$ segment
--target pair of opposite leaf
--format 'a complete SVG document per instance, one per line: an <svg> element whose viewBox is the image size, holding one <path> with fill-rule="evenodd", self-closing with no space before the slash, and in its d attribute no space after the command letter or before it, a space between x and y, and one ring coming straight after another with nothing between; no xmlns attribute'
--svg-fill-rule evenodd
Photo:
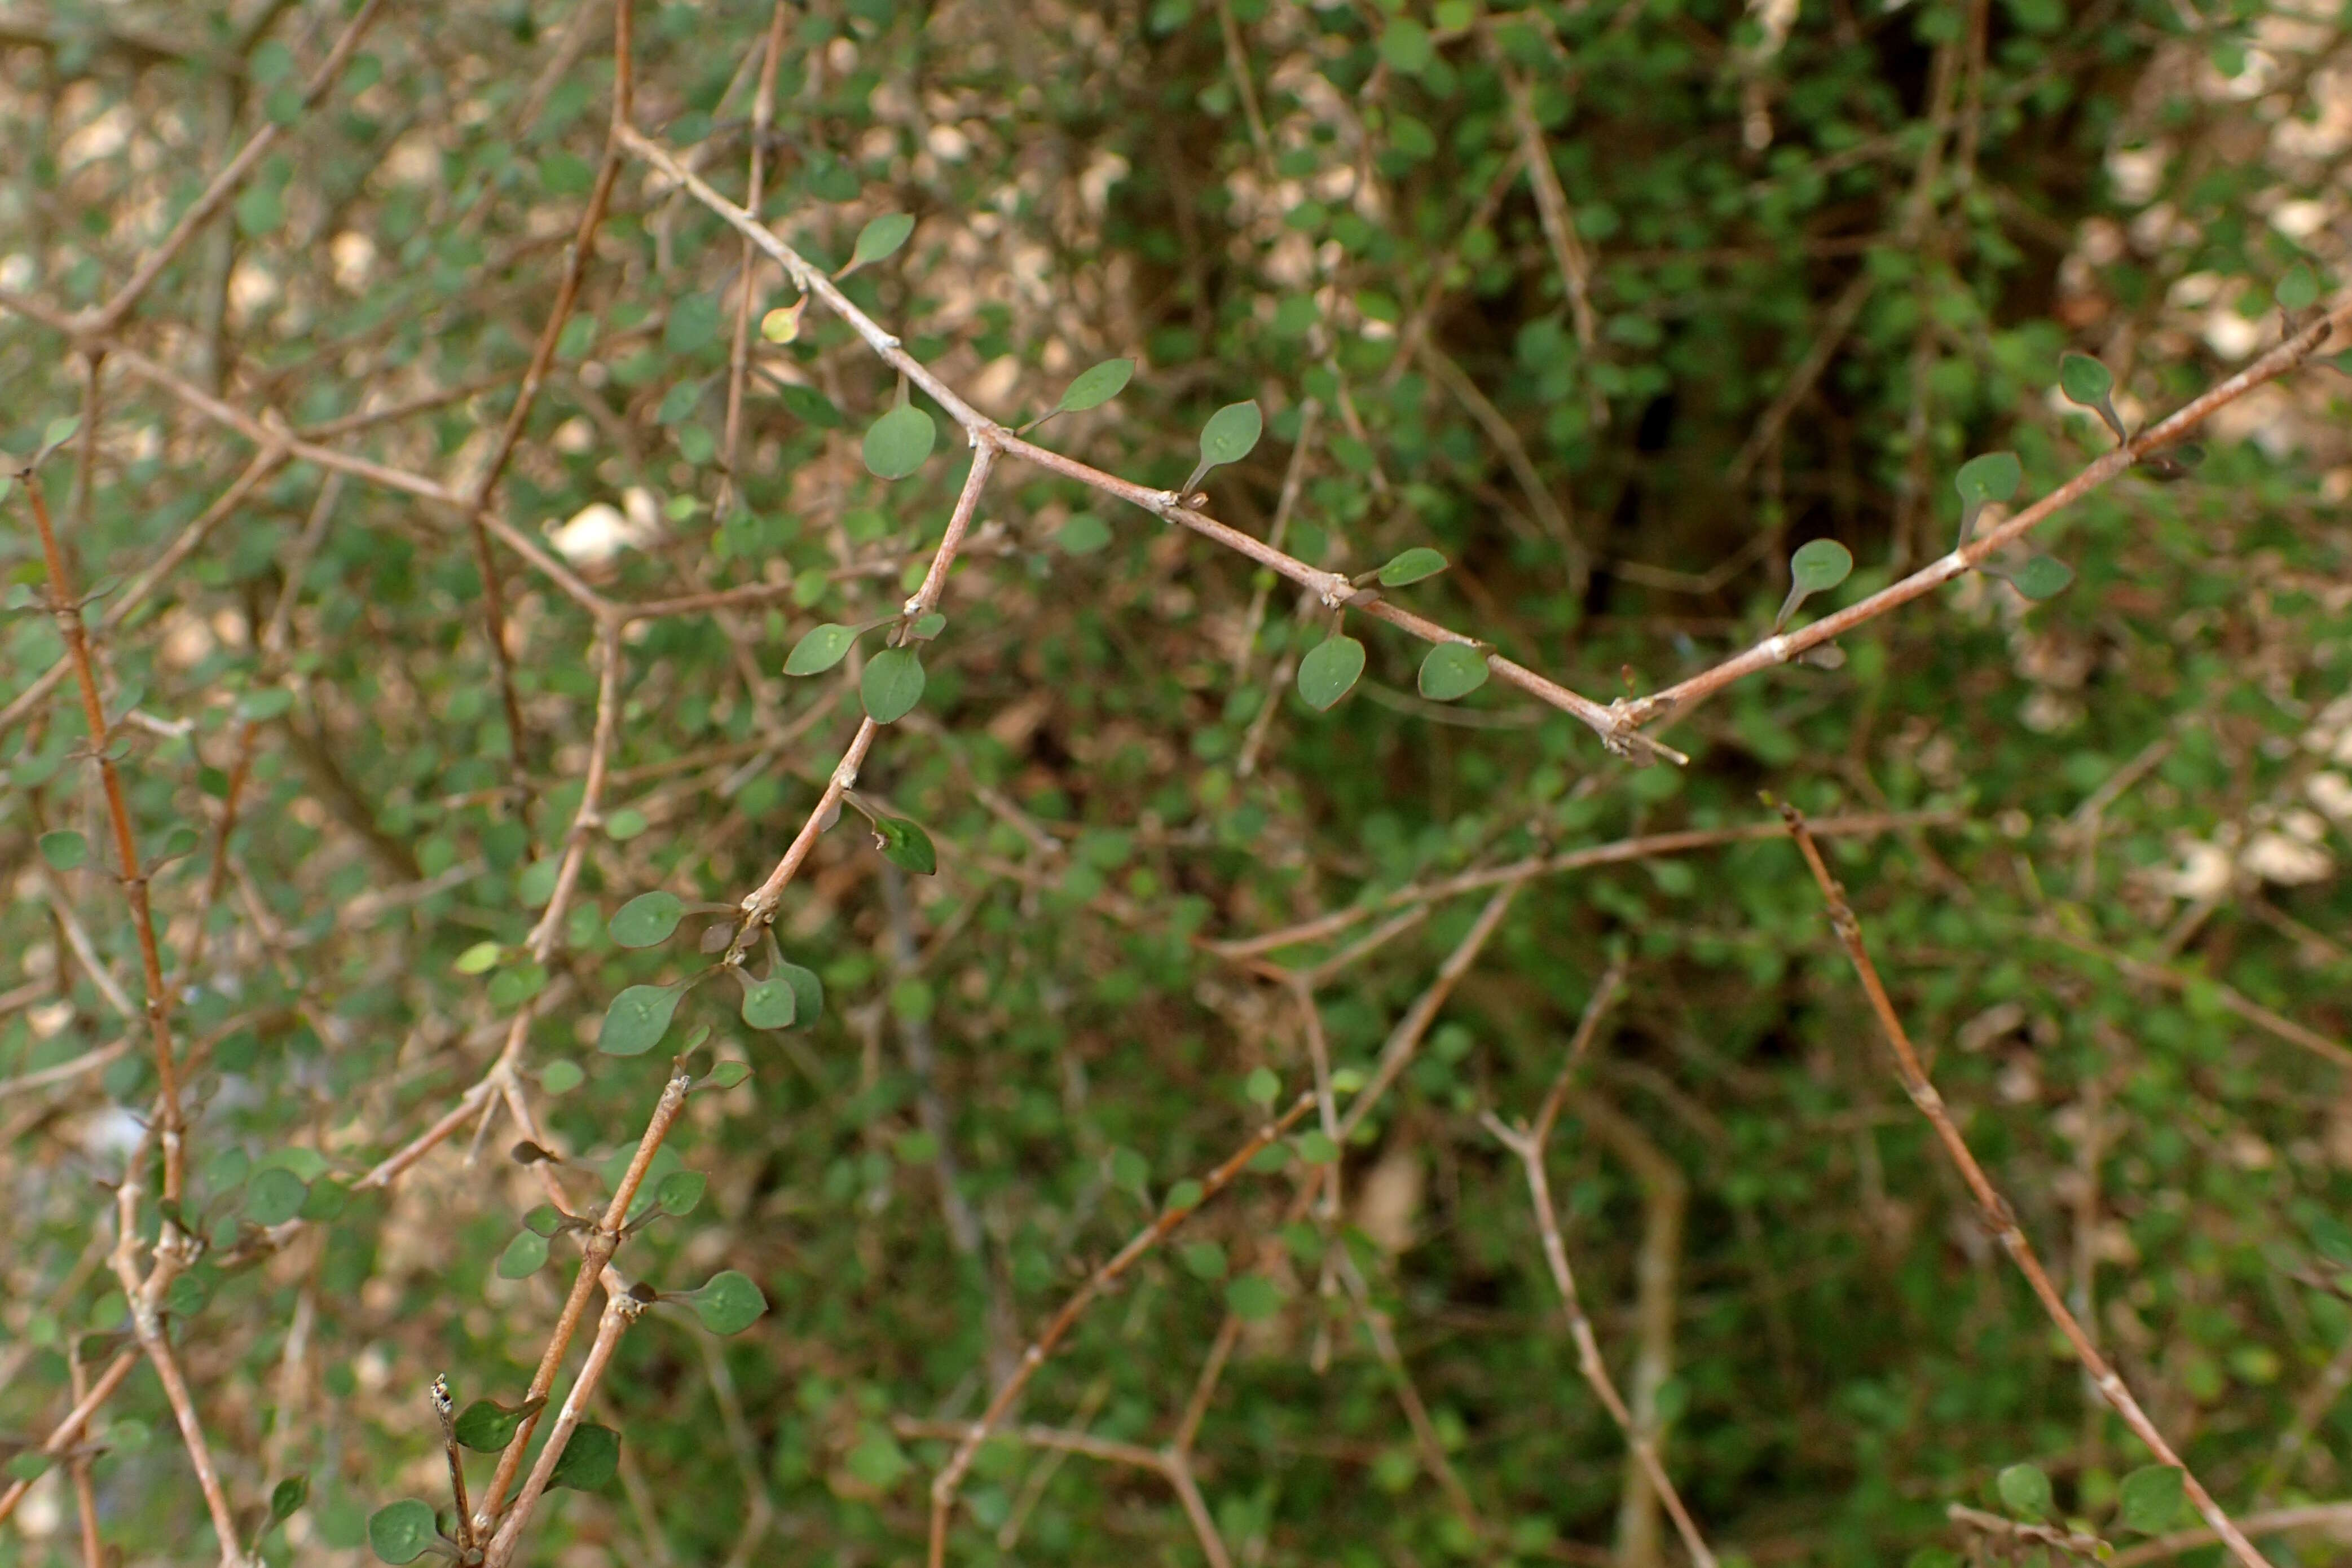
<svg viewBox="0 0 2352 1568"><path fill-rule="evenodd" d="M1299 659L1294 681L1301 699L1319 711L1328 711L1352 689L1364 670L1367 652L1360 642L1343 632L1344 605L1328 636ZM1484 686L1491 671L1479 646L1464 640L1435 643L1423 660L1417 681L1422 697L1431 700L1451 702ZM1422 581L1445 571L1449 563L1440 552L1423 545L1404 550L1380 567L1353 578L1354 586L1400 587Z"/></svg>

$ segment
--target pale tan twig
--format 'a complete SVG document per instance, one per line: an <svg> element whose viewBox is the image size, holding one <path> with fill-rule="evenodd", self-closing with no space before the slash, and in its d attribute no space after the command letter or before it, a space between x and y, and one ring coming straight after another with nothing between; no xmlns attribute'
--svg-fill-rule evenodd
<svg viewBox="0 0 2352 1568"><path fill-rule="evenodd" d="M212 1455L192 1394L165 1331L160 1307L161 1287L173 1273L179 1252L159 1241L155 1266L142 1282L131 1258L138 1234L129 1222L135 1209L137 1185L128 1172L119 1195L122 1225L110 1262L128 1302L132 1329L141 1350L156 1373L173 1415L217 1538L223 1568L241 1568L242 1560L235 1518ZM175 1238L177 1227L166 1217L164 1240Z"/></svg>
<svg viewBox="0 0 2352 1568"><path fill-rule="evenodd" d="M1192 508L1183 497L1133 483L1019 438L980 412L903 348L898 340L851 302L830 279L754 217L709 185L661 144L632 129L623 131L623 142L783 266L806 292L815 295L854 329L877 354L928 394L964 428L977 448L1013 455L1187 528L1298 583L1335 608L1342 604L1429 642L1455 642L1480 647L1495 675L1592 727L1615 752L1646 760L1687 761L1681 753L1630 731L1607 709L1460 634L1355 586L1342 574L1320 571Z"/></svg>
<svg viewBox="0 0 2352 1568"><path fill-rule="evenodd" d="M1927 594L1968 572L2142 459L2184 439L2213 414L2305 363L2335 332L2352 323L2352 299L2345 300L2245 367L2087 465L2068 480L1997 525L1981 530L1964 545L1874 595L1794 631L1777 635L1701 672L1652 695L1612 705L1616 717L1635 728L1685 711L1697 701L1743 678L1783 663Z"/></svg>
<svg viewBox="0 0 2352 1568"><path fill-rule="evenodd" d="M500 1458L474 1516L478 1531L496 1524L483 1568L503 1568L518 1546L521 1531L612 1352L612 1345L644 1305L625 1290L614 1289L587 1360L566 1399L535 1467L510 1507L499 1511L508 1488L511 1486L541 1412L524 1417ZM595 1226L586 1233L581 1266L525 1398L545 1399L592 1293L620 1245L623 1225L655 1157L688 1099L692 1078L681 1069L668 1079L633 1157Z"/></svg>
<svg viewBox="0 0 2352 1568"><path fill-rule="evenodd" d="M87 1452L77 1451L68 1465L75 1499L84 1568L105 1568L106 1558L100 1530L90 1458ZM78 1337L68 1335L66 1347L70 1391L78 1402L89 1395L88 1375L80 1358Z"/></svg>
<svg viewBox="0 0 2352 1568"><path fill-rule="evenodd" d="M1902 1084L1968 1185L1983 1215L2052 1321L2073 1349L2096 1388L2158 1460L2179 1472L2187 1496L2207 1524L2246 1568L2268 1568L2267 1562L2216 1501L2149 1418L2122 1378L2100 1354L2042 1266L2010 1205L1978 1163L1928 1077L1864 944L1860 924L1839 883L1831 873L1802 816L1785 803L1780 809L1829 907L1831 920L1893 1054Z"/></svg>
<svg viewBox="0 0 2352 1568"><path fill-rule="evenodd" d="M2352 1526L2352 1501L2339 1500L2281 1508L2246 1515L2240 1522L2248 1533L2266 1535L2309 1529L2341 1531ZM2208 1527L2170 1533L2120 1551L2106 1560L2105 1568L2137 1568L2141 1564L2162 1561L2215 1542L2217 1533Z"/></svg>
<svg viewBox="0 0 2352 1568"><path fill-rule="evenodd" d="M1495 886L1606 864L1628 863L1654 857L1775 838L1784 831L1778 823L1760 822L1725 828L1696 829L1643 836L1467 871L1433 882L1410 884L1372 903L1349 905L1316 919L1250 937L1207 943L1208 950L1228 959L1247 958L1284 947L1329 938L1387 909L1437 901ZM1872 835L1917 826L1948 825L1960 819L1949 811L1863 815L1826 819L1813 826L1820 837Z"/></svg>
<svg viewBox="0 0 2352 1568"><path fill-rule="evenodd" d="M1259 1128L1241 1148L1202 1180L1200 1195L1188 1206L1169 1205L1097 1270L1075 1292L1024 1352L1013 1375L1000 1386L979 1419L963 1429L961 1442L932 1484L929 1568L944 1568L948 1523L957 1491L980 1447L995 1430L1029 1382L1087 1310L1135 1264L1189 1217L1236 1179L1256 1154L1279 1137L1317 1103L1313 1093L1300 1095L1280 1117Z"/></svg>
<svg viewBox="0 0 2352 1568"><path fill-rule="evenodd" d="M1658 1500L1664 1504L1689 1554L1699 1568L1713 1568L1716 1559L1665 1469L1652 1435L1643 1429L1620 1393L1601 1354L1592 1326L1583 1309L1559 1227L1545 1162L1548 1141L1577 1072L1622 984L1622 965L1613 964L1596 987L1569 1046L1564 1061L1532 1122L1511 1128L1490 1111L1482 1118L1486 1128L1521 1161L1546 1262L1560 1298L1577 1349L1580 1372L1615 1423Z"/></svg>

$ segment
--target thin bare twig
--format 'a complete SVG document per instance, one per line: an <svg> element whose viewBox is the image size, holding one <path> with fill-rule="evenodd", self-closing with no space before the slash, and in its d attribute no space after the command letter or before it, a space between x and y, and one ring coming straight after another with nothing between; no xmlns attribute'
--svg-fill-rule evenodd
<svg viewBox="0 0 2352 1568"><path fill-rule="evenodd" d="M2179 1472L2186 1495L2210 1529L2246 1568L2268 1568L2267 1561L2223 1510L2150 1419L2126 1384L2095 1348L2024 1236L2014 1212L1973 1155L1927 1074L1865 949L1859 921L1801 815L1785 803L1780 809L1829 907L1832 923L1845 950L1893 1054L1905 1089L1931 1128L1972 1194L1989 1227L1994 1231L2051 1320L2069 1343L2096 1389L2158 1461Z"/></svg>

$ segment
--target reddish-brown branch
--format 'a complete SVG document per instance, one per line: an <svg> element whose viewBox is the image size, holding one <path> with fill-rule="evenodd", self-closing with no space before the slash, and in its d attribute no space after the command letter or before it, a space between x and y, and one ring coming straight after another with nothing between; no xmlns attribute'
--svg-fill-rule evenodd
<svg viewBox="0 0 2352 1568"><path fill-rule="evenodd" d="M1927 1074L1866 951L1859 921L1840 884L1831 873L1806 821L1793 806L1781 805L1784 819L1829 907L1832 923L1848 956L1892 1053L1900 1080L1969 1189L1988 1226L1993 1230L2053 1324L2069 1343L2094 1385L2158 1461L2179 1472L2187 1496L2211 1530L2245 1568L2268 1568L2267 1561L2223 1510L2150 1419L2122 1378L2097 1350L2042 1266L2010 1205L1976 1159Z"/></svg>
<svg viewBox="0 0 2352 1568"><path fill-rule="evenodd" d="M28 468L18 476L40 539L49 579L51 607L72 664L115 843L115 855L142 960L145 990L143 1002L159 1088L163 1196L175 1205L180 1198L184 1161L184 1126L171 1033L169 1004L145 878L123 788L110 751L110 730L79 601L37 474Z"/></svg>

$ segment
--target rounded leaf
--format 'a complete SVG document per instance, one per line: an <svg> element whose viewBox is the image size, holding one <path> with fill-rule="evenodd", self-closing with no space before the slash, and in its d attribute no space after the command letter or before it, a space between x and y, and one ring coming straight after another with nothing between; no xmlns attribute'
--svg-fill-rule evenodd
<svg viewBox="0 0 2352 1568"><path fill-rule="evenodd" d="M792 1026L796 1016L796 999L791 986L781 977L772 977L747 987L740 1007L743 1023L753 1028L764 1030L782 1029Z"/></svg>
<svg viewBox="0 0 2352 1568"><path fill-rule="evenodd" d="M700 1173L682 1170L674 1172L662 1179L656 1190L656 1201L664 1211L672 1215L682 1215L691 1212L701 1201L707 1189L708 1178Z"/></svg>
<svg viewBox="0 0 2352 1568"><path fill-rule="evenodd" d="M2170 1466L2157 1464L2137 1468L2123 1478L2117 1491L2119 1521L2126 1528L2141 1533L2158 1534L2171 1528L2180 1517L2184 1497L2183 1472Z"/></svg>
<svg viewBox="0 0 2352 1568"><path fill-rule="evenodd" d="M595 1423L583 1423L573 1430L550 1474L548 1486L589 1490L605 1486L616 1473L622 1436L614 1428Z"/></svg>
<svg viewBox="0 0 2352 1568"><path fill-rule="evenodd" d="M789 962L780 963L772 978L781 977L792 987L795 999L796 1023L802 1026L812 1025L822 1016L824 1009L824 990L820 978L814 971Z"/></svg>
<svg viewBox="0 0 2352 1568"><path fill-rule="evenodd" d="M299 1472L282 1479L273 1488L270 1498L269 1514L271 1525L283 1522L301 1509L308 1500L309 1486L307 1472Z"/></svg>
<svg viewBox="0 0 2352 1568"><path fill-rule="evenodd" d="M893 213L876 217L863 226L856 242L851 259L837 276L845 278L862 267L885 259L902 247L913 231L915 220L910 215Z"/></svg>
<svg viewBox="0 0 2352 1568"><path fill-rule="evenodd" d="M2278 305L2286 311L2297 312L2308 308L2316 301L2319 292L2318 279L2309 265L2297 261L2281 279L2274 289L2274 297Z"/></svg>
<svg viewBox="0 0 2352 1568"><path fill-rule="evenodd" d="M42 834L38 840L38 847L45 860L57 871L68 871L79 868L88 860L88 842L80 832L64 828Z"/></svg>
<svg viewBox="0 0 2352 1568"><path fill-rule="evenodd" d="M473 975L487 972L497 964L503 952L502 945L490 940L473 944L463 952L453 964L455 972L461 974Z"/></svg>
<svg viewBox="0 0 2352 1568"><path fill-rule="evenodd" d="M1444 571L1449 563L1440 552L1429 547L1413 547L1399 553L1379 569L1377 579L1381 585L1390 587L1402 586L1431 577Z"/></svg>
<svg viewBox="0 0 2352 1568"><path fill-rule="evenodd" d="M1233 1279L1226 1288L1225 1298L1228 1308L1244 1321L1262 1321L1274 1316L1280 1309L1282 1299L1281 1288L1265 1274L1250 1273Z"/></svg>
<svg viewBox="0 0 2352 1568"><path fill-rule="evenodd" d="M559 1096L569 1092L584 1081L584 1070L576 1063L565 1058L549 1063L539 1074L541 1087L546 1094Z"/></svg>
<svg viewBox="0 0 2352 1568"><path fill-rule="evenodd" d="M1362 673L1367 657L1362 644L1354 638L1342 635L1330 637L1309 651L1300 661L1296 675L1296 687L1304 700L1316 710L1327 711L1349 691Z"/></svg>
<svg viewBox="0 0 2352 1568"><path fill-rule="evenodd" d="M914 474L929 456L936 443L937 429L929 416L911 404L895 406L875 422L865 437L862 450L866 465L877 478L894 481Z"/></svg>
<svg viewBox="0 0 2352 1568"><path fill-rule="evenodd" d="M1847 548L1832 540L1822 539L1807 542L1793 553L1790 560L1792 585L1808 594L1822 592L1836 586L1846 579L1853 570L1853 558Z"/></svg>
<svg viewBox="0 0 2352 1568"><path fill-rule="evenodd" d="M2021 464L2014 453L2003 451L1980 455L1961 465L1955 478L1955 486L1964 503L1972 506L1990 501L2005 502L2015 495L2022 480Z"/></svg>
<svg viewBox="0 0 2352 1568"><path fill-rule="evenodd" d="M855 643L856 634L854 628L833 623L823 623L813 628L795 643L783 666L783 673L793 676L806 676L823 672L837 665Z"/></svg>
<svg viewBox="0 0 2352 1568"><path fill-rule="evenodd" d="M919 704L925 686L925 674L918 655L909 648L887 648L877 654L867 664L860 681L861 700L866 714L879 723L891 723L904 717Z"/></svg>
<svg viewBox="0 0 2352 1568"><path fill-rule="evenodd" d="M508 1447L523 1420L545 1405L547 1398L540 1396L510 1408L487 1399L474 1401L457 1417L454 1426L456 1440L464 1447L482 1453L500 1453Z"/></svg>
<svg viewBox="0 0 2352 1568"><path fill-rule="evenodd" d="M1448 642L1433 646L1421 665L1418 680L1421 694L1431 700L1448 701L1458 699L1486 684L1491 673L1484 655L1466 644Z"/></svg>
<svg viewBox="0 0 2352 1568"><path fill-rule="evenodd" d="M270 1226L289 1222L299 1215L308 1194L308 1184L289 1170L272 1166L257 1172L247 1184L243 1215L257 1225Z"/></svg>
<svg viewBox="0 0 2352 1568"><path fill-rule="evenodd" d="M910 820L891 817L878 817L874 824L877 846L886 859L901 869L918 875L928 876L935 874L937 868L936 848L924 828Z"/></svg>
<svg viewBox="0 0 2352 1568"><path fill-rule="evenodd" d="M742 1331L766 1311L768 1303L756 1283L740 1272L728 1269L713 1278L689 1297L697 1315L706 1331L729 1336Z"/></svg>
<svg viewBox="0 0 2352 1568"><path fill-rule="evenodd" d="M377 1510L366 1521L369 1545L380 1561L395 1566L409 1563L424 1553L439 1537L433 1508L419 1500L404 1499Z"/></svg>
<svg viewBox="0 0 2352 1568"><path fill-rule="evenodd" d="M685 910L682 901L670 892L657 890L641 894L624 904L612 918L608 927L613 940L625 948L645 948L666 941L675 931Z"/></svg>
<svg viewBox="0 0 2352 1568"><path fill-rule="evenodd" d="M2046 1474L2035 1465L2021 1463L2004 1468L1997 1476L1997 1488L2002 1502L2014 1513L2029 1519L2038 1520L2051 1517L2053 1510L2052 1487Z"/></svg>
<svg viewBox="0 0 2352 1568"><path fill-rule="evenodd" d="M496 1264L496 1271L500 1278L511 1279L524 1279L536 1272L546 1264L549 1253L548 1239L529 1229L518 1233L502 1252Z"/></svg>
<svg viewBox="0 0 2352 1568"><path fill-rule="evenodd" d="M1203 428L1199 441L1202 464L1213 467L1233 463L1249 455L1263 433L1263 416L1255 400L1225 405L1213 414Z"/></svg>
<svg viewBox="0 0 2352 1568"><path fill-rule="evenodd" d="M1093 409L1115 397L1130 381L1136 365L1132 360L1121 358L1106 361L1092 366L1068 384L1055 406L1056 412L1075 412Z"/></svg>
<svg viewBox="0 0 2352 1568"><path fill-rule="evenodd" d="M2035 555L2020 567L2011 580L2018 592L2029 599L2038 602L2053 598L2071 584L2074 574L2065 563L2050 555Z"/></svg>
<svg viewBox="0 0 2352 1568"><path fill-rule="evenodd" d="M804 296L791 305L771 309L762 315L760 328L762 338L772 343L784 344L796 341L802 329L802 321L809 298Z"/></svg>
<svg viewBox="0 0 2352 1568"><path fill-rule="evenodd" d="M2080 405L2095 409L2101 407L2112 393L2114 383L2112 374L2099 360L2076 353L2068 353L2062 357L2059 376L2062 392L2071 401Z"/></svg>
<svg viewBox="0 0 2352 1568"><path fill-rule="evenodd" d="M623 990L609 1005L597 1043L601 1052L619 1056L635 1056L647 1051L662 1038L670 1022L681 993L671 987L636 984Z"/></svg>
<svg viewBox="0 0 2352 1568"><path fill-rule="evenodd" d="M1095 552L1109 545L1113 536L1108 522L1093 513L1079 513L1071 517L1055 533L1054 543L1066 553L1078 555Z"/></svg>

